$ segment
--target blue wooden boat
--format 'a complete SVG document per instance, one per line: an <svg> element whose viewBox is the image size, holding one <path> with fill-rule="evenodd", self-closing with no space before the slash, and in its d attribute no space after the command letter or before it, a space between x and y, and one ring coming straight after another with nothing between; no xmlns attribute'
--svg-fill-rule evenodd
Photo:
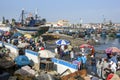
<svg viewBox="0 0 120 80"><path fill-rule="evenodd" d="M107 36L106 32L102 32L100 36L103 38L106 38L106 34Z"/></svg>
<svg viewBox="0 0 120 80"><path fill-rule="evenodd" d="M116 33L116 37L119 38L120 38L120 31Z"/></svg>
<svg viewBox="0 0 120 80"><path fill-rule="evenodd" d="M49 30L49 26L44 25L46 24L46 20L45 19L43 20L44 19L41 20L37 18L37 16L36 14L34 19L34 17L29 17L25 18L25 21L24 18L24 10L22 10L22 17L21 22L16 22L16 23L15 27L17 31L23 34L27 34L25 33L32 34L36 34L37 33L42 34L48 31ZM25 22L29 21L28 23ZM26 21L26 20L27 20L28 21Z"/></svg>

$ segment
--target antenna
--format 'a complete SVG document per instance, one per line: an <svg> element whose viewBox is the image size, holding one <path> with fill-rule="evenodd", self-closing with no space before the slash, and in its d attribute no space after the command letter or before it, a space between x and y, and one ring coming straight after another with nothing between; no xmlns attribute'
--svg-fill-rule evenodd
<svg viewBox="0 0 120 80"><path fill-rule="evenodd" d="M106 20L103 14L103 24L105 24Z"/></svg>

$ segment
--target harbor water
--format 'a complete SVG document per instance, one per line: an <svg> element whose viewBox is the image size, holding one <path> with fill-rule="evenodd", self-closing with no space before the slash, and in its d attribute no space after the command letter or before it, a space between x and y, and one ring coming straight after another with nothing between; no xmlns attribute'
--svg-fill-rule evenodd
<svg viewBox="0 0 120 80"><path fill-rule="evenodd" d="M94 46L96 50L104 50L109 47L116 47L120 49L120 38L111 39L107 38L105 39L100 39L100 43L102 43L100 45L96 45Z"/></svg>

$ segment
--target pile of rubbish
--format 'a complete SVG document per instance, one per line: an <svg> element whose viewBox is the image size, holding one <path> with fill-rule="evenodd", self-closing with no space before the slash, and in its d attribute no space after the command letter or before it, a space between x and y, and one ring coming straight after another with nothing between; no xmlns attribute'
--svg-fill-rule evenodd
<svg viewBox="0 0 120 80"><path fill-rule="evenodd" d="M26 66L22 67L23 68L16 70L18 71L15 71L14 75L17 76L17 77L19 80L26 79L24 80L28 79L31 80L35 77L36 73L35 70L31 69L29 66Z"/></svg>
<svg viewBox="0 0 120 80"><path fill-rule="evenodd" d="M83 78L87 76L87 72L84 68L83 70L77 71L74 72L67 75L61 77L61 80L86 80Z"/></svg>

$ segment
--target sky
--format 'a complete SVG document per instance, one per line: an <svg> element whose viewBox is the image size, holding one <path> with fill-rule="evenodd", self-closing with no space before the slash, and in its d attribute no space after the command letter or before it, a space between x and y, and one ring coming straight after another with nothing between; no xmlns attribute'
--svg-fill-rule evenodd
<svg viewBox="0 0 120 80"><path fill-rule="evenodd" d="M80 23L82 19L82 23L99 23L103 22L104 18L108 21L110 20L115 23L120 23L120 0L0 0L0 20L2 20L3 15L6 19L10 19L15 18L17 20L21 19L20 18L21 10L24 9L26 13L30 13L30 12L34 13L37 8L38 10L38 15L42 17L40 18L46 18L47 22L55 22L61 19L67 20L71 22L69 23Z"/></svg>

